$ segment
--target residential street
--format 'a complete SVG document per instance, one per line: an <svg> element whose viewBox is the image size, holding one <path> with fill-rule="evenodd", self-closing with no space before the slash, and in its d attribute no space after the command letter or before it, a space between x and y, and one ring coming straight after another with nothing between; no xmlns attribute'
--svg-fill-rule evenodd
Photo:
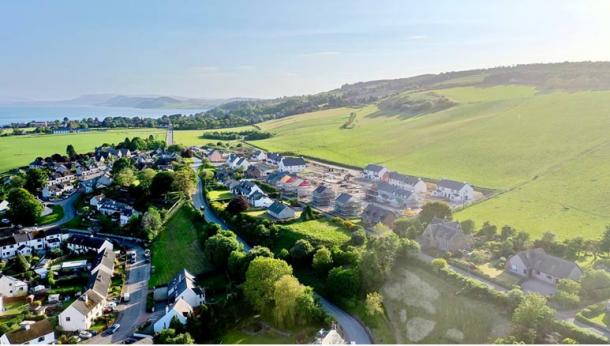
<svg viewBox="0 0 610 346"><path fill-rule="evenodd" d="M38 229L44 230L53 228L61 225L73 219L76 215L75 204L82 192L78 191L73 194L68 198L59 202L55 203L49 203L52 204L61 205L64 210L64 216L59 220L53 223L38 227Z"/></svg>
<svg viewBox="0 0 610 346"><path fill-rule="evenodd" d="M317 295L324 310L335 319L343 331L347 342L354 342L358 344L372 344L373 340L363 325L353 317L321 296ZM227 225L211 211L207 202L204 197L202 180L198 176L197 190L193 196L193 203L198 208L205 206L204 213L206 220L217 223L224 229L230 229ZM197 170L201 163L200 159L194 157L193 169ZM245 241L238 236L239 241L244 245L247 252L252 248Z"/></svg>
<svg viewBox="0 0 610 346"><path fill-rule="evenodd" d="M85 342L92 344L104 344L117 343L131 336L136 330L137 326L145 322L147 316L146 311L146 302L150 269L150 264L144 262L144 249L141 247L132 243L125 243L124 245L129 246L135 250L137 254L137 263L128 266L128 278L127 282L124 286L124 292L130 292L130 302L119 304L119 314L117 321L121 326L115 334L106 336L99 334Z"/></svg>

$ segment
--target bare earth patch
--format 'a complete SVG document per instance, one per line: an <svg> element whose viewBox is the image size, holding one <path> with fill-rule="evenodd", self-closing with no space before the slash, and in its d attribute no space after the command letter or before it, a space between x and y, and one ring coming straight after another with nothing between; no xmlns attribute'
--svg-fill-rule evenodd
<svg viewBox="0 0 610 346"><path fill-rule="evenodd" d="M419 317L415 317L407 322L407 330L406 334L408 339L413 342L417 342L427 337L432 331L436 325L436 321L427 320Z"/></svg>
<svg viewBox="0 0 610 346"><path fill-rule="evenodd" d="M420 277L413 273L408 271L403 271L402 278L396 280L388 284L383 287L384 294L394 300L398 300L409 306L418 307L423 309L430 314L436 314L436 309L434 303L438 298L439 294L438 290L421 279Z"/></svg>

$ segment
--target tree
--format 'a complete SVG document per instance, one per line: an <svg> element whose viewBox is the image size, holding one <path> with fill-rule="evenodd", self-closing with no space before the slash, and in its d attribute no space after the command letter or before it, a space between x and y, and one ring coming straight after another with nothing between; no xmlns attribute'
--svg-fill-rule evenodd
<svg viewBox="0 0 610 346"><path fill-rule="evenodd" d="M123 157L120 158L114 161L111 172L114 175L126 168L131 168L132 164L130 159Z"/></svg>
<svg viewBox="0 0 610 346"><path fill-rule="evenodd" d="M286 328L291 328L295 326L296 322L298 298L305 293L305 288L293 275L282 275L274 284L274 301L275 305L273 311L274 320L279 327Z"/></svg>
<svg viewBox="0 0 610 346"><path fill-rule="evenodd" d="M416 241L406 238L404 238L400 240L400 244L398 249L397 252L397 256L404 259L411 258L419 253L421 249L420 250L420 245Z"/></svg>
<svg viewBox="0 0 610 346"><path fill-rule="evenodd" d="M475 223L473 220L469 219L459 222L462 230L465 234L471 234L474 232L475 228Z"/></svg>
<svg viewBox="0 0 610 346"><path fill-rule="evenodd" d="M243 196L238 196L234 198L227 204L226 211L233 215L235 215L245 211L249 209L249 203L247 199Z"/></svg>
<svg viewBox="0 0 610 346"><path fill-rule="evenodd" d="M603 235L599 243L599 251L604 252L608 254L606 255L610 255L610 225L607 225Z"/></svg>
<svg viewBox="0 0 610 346"><path fill-rule="evenodd" d="M364 292L370 292L378 290L388 277L394 265L400 243L399 237L393 232L387 232L371 237L367 243L367 249L362 256L362 259L359 266L362 285Z"/></svg>
<svg viewBox="0 0 610 346"><path fill-rule="evenodd" d="M43 209L43 204L24 188L17 188L9 191L7 200L9 204L10 208L7 213L10 220L15 224L30 226L36 223Z"/></svg>
<svg viewBox="0 0 610 346"><path fill-rule="evenodd" d="M595 269L591 270L586 270L581 280L581 294L583 297L587 297L591 299L605 299L610 297L610 274L604 270L600 269Z"/></svg>
<svg viewBox="0 0 610 346"><path fill-rule="evenodd" d="M378 315L383 315L384 312L383 307L383 297L377 292L371 292L366 295L365 305L367 316L374 317Z"/></svg>
<svg viewBox="0 0 610 346"><path fill-rule="evenodd" d="M242 249L242 245L237 239L235 233L228 231L222 231L217 234L208 238L205 243L204 252L207 260L214 266L218 268L227 268L228 263L228 259L232 251Z"/></svg>
<svg viewBox="0 0 610 346"><path fill-rule="evenodd" d="M26 174L25 182L23 187L33 194L35 194L41 190L47 183L48 177L47 173L43 170L38 168L29 169Z"/></svg>
<svg viewBox="0 0 610 346"><path fill-rule="evenodd" d="M501 230L501 232L500 236L502 240L506 240L516 235L517 234L517 230L510 226L506 225L504 225Z"/></svg>
<svg viewBox="0 0 610 346"><path fill-rule="evenodd" d="M187 197L191 195L195 190L196 176L194 171L187 167L185 167L175 172L174 176L174 180L172 186L172 190L180 192Z"/></svg>
<svg viewBox="0 0 610 346"><path fill-rule="evenodd" d="M360 228L352 232L351 237L351 243L356 246L361 246L365 244L366 240L366 233L364 229Z"/></svg>
<svg viewBox="0 0 610 346"><path fill-rule="evenodd" d="M308 261L314 249L310 242L305 239L298 239L290 250L290 256L295 262L299 262L303 263Z"/></svg>
<svg viewBox="0 0 610 346"><path fill-rule="evenodd" d="M312 209L308 204L303 210L300 216L300 220L302 221L306 221L311 220L315 218L315 216Z"/></svg>
<svg viewBox="0 0 610 346"><path fill-rule="evenodd" d="M406 237L411 239L415 239L423 232L424 228L422 224L418 218L400 218L395 221L394 226L394 231L402 238Z"/></svg>
<svg viewBox="0 0 610 346"><path fill-rule="evenodd" d="M153 207L149 207L147 211L143 216L141 222L141 226L143 230L146 234L149 241L152 241L157 235L162 225L161 215L157 209Z"/></svg>
<svg viewBox="0 0 610 346"><path fill-rule="evenodd" d="M30 269L31 265L24 255L20 254L18 254L17 257L17 263L21 273L27 272Z"/></svg>
<svg viewBox="0 0 610 346"><path fill-rule="evenodd" d="M438 202L429 202L424 205L421 210L418 218L421 223L425 225L429 224L433 218L439 218L451 220L452 216L452 212L450 207L446 203Z"/></svg>
<svg viewBox="0 0 610 346"><path fill-rule="evenodd" d="M448 264L446 260L442 258L436 258L431 261L431 265L437 270L439 270L447 267Z"/></svg>
<svg viewBox="0 0 610 346"><path fill-rule="evenodd" d="M154 344L194 344L194 340L188 332L184 333L179 333L173 328L168 328L163 330L154 336Z"/></svg>
<svg viewBox="0 0 610 346"><path fill-rule="evenodd" d="M245 280L245 275L249 265L252 260L258 257L262 257L273 258L274 256L272 252L268 248L261 246L255 246L247 253L242 250L236 250L232 251L229 257L228 262L228 269L231 276L235 282L240 283Z"/></svg>
<svg viewBox="0 0 610 346"><path fill-rule="evenodd" d="M156 174L156 171L150 168L146 168L142 170L137 174L139 182L139 186L140 186L147 192L145 193L150 193L150 188L152 184L152 182Z"/></svg>
<svg viewBox="0 0 610 346"><path fill-rule="evenodd" d="M340 267L335 267L329 271L326 286L329 294L338 300L345 299L350 299L356 296L360 289L361 282L359 274L354 268Z"/></svg>
<svg viewBox="0 0 610 346"><path fill-rule="evenodd" d="M174 178L173 173L166 171L158 172L154 177L151 184L150 191L153 196L162 196L171 190Z"/></svg>
<svg viewBox="0 0 610 346"><path fill-rule="evenodd" d="M120 186L124 187L128 187L132 185L135 181L136 177L133 170L130 168L124 168L116 174L115 173L114 179L116 183Z"/></svg>
<svg viewBox="0 0 610 346"><path fill-rule="evenodd" d="M331 252L325 247L321 247L314 254L312 263L312 267L321 273L326 274L332 266L333 262Z"/></svg>
<svg viewBox="0 0 610 346"><path fill-rule="evenodd" d="M478 235L484 237L489 240L494 239L497 233L497 226L490 223L486 221L478 232Z"/></svg>
<svg viewBox="0 0 610 346"><path fill-rule="evenodd" d="M555 311L546 304L546 299L542 296L536 293L525 295L513 313L512 318L513 323L521 327L535 330L540 335L544 333L544 330L550 326L554 316Z"/></svg>
<svg viewBox="0 0 610 346"><path fill-rule="evenodd" d="M77 154L76 150L75 150L73 145L72 144L68 144L66 148L66 155L71 158L74 158Z"/></svg>
<svg viewBox="0 0 610 346"><path fill-rule="evenodd" d="M276 281L281 277L285 275L292 275L292 268L283 260L262 257L258 257L251 262L246 273L246 280L243 286L244 296L258 312L263 312L268 311L273 306L274 296L274 286Z"/></svg>

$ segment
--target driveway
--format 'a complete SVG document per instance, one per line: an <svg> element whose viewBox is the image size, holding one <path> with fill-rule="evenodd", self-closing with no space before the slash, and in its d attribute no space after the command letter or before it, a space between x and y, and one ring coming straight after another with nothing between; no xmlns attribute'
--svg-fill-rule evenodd
<svg viewBox="0 0 610 346"><path fill-rule="evenodd" d="M134 264L128 265L128 278L123 288L123 292L130 292L130 302L119 305L119 313L117 321L121 326L115 334L106 336L102 333L88 340L87 343L94 344L110 344L117 343L131 336L136 330L139 325L145 323L147 318L146 307L146 301L148 290L148 283L150 271L150 264L144 262L144 249L134 244L129 244L136 252L138 261Z"/></svg>
<svg viewBox="0 0 610 346"><path fill-rule="evenodd" d="M532 292L539 293L545 296L549 296L555 294L556 290L555 286L549 283L540 280L534 279L528 279L521 284L522 289L527 292Z"/></svg>

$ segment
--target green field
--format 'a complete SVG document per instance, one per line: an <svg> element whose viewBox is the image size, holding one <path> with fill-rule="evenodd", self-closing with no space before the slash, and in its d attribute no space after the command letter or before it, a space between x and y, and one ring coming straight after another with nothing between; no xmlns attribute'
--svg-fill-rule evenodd
<svg viewBox="0 0 610 346"><path fill-rule="evenodd" d="M458 219L473 218L479 225L488 220L499 225L509 224L538 236L548 230L556 232L560 238L582 235L591 238L598 237L610 220L610 202L606 198L610 190L610 160L610 141L606 135L610 129L610 91L553 92L539 93L534 88L525 86L499 86L490 88L464 87L435 90L459 104L453 107L436 113L414 116L382 112L374 104L358 109L340 108L288 117L259 124L263 130L274 132L274 137L252 143L265 149L275 151L289 151L342 163L361 166L371 163L379 163L404 173L433 178L448 178L506 192L490 200L464 210L457 215ZM356 126L351 129L340 129L352 112L356 112Z"/></svg>
<svg viewBox="0 0 610 346"><path fill-rule="evenodd" d="M121 141L126 137L148 137L151 133L161 139L165 139L165 132L161 129L119 129L121 130L93 131L82 133L55 135L31 135L0 137L0 172L28 164L38 156L45 157L57 153L65 155L67 145L72 144L75 148L77 152L87 152L92 151L95 147L105 143L116 143Z"/></svg>
<svg viewBox="0 0 610 346"><path fill-rule="evenodd" d="M155 268L153 273L149 282L149 286L155 286L165 284L180 270L184 268L194 275L198 275L210 269L205 259L202 241L198 233L197 226L193 224L189 205L185 204L171 217L165 225L160 233L151 246L152 260L152 264Z"/></svg>
<svg viewBox="0 0 610 346"><path fill-rule="evenodd" d="M210 200L212 201L221 200L230 200L233 196L233 195L230 191L226 190L211 190L213 191L209 191L208 195Z"/></svg>
<svg viewBox="0 0 610 346"><path fill-rule="evenodd" d="M61 220L64 216L64 210L62 206L60 205L51 205L52 213L48 214L49 215L41 216L38 220L38 224L40 225L44 225L52 223Z"/></svg>
<svg viewBox="0 0 610 346"><path fill-rule="evenodd" d="M293 223L289 225L290 230L281 231L278 237L278 241L276 245L277 249L286 248L290 248L298 239L306 239L315 245L324 245L328 246L337 245L341 245L349 240L351 233L343 228L335 225L328 221L323 219L318 219L301 222L301 221Z"/></svg>
<svg viewBox="0 0 610 346"><path fill-rule="evenodd" d="M223 132L236 132L250 130L255 130L254 126L242 126L244 127L227 128L223 129L201 130L174 130L174 142L187 146L195 145L198 146L204 145L210 143L215 143L219 142L233 144L237 144L239 141L227 141L210 139L206 139L202 138L203 132L212 132L216 131Z"/></svg>
<svg viewBox="0 0 610 346"><path fill-rule="evenodd" d="M390 280L384 286L381 291L384 298L384 305L397 343L435 343L442 344L465 343L490 343L497 337L505 335L510 329L510 323L503 311L493 304L459 295L459 290L423 268L408 266L397 270Z"/></svg>

